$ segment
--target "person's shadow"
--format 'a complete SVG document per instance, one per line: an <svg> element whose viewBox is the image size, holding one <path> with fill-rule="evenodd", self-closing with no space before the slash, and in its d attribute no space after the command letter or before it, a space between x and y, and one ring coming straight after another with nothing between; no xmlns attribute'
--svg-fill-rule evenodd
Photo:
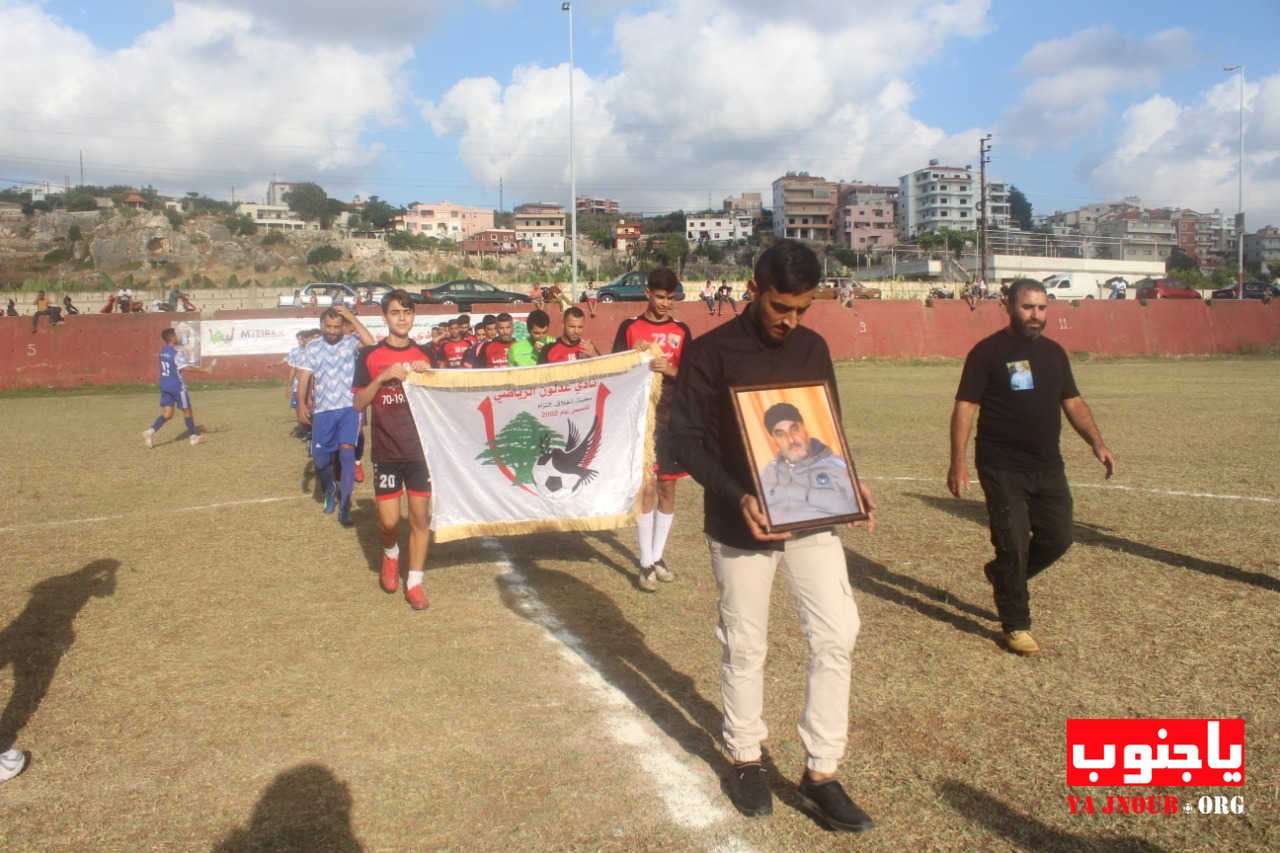
<svg viewBox="0 0 1280 853"><path fill-rule="evenodd" d="M215 853L249 853L253 851L336 851L354 853L363 849L353 833L351 818L353 800L347 785L336 778L329 769L318 764L310 763L294 767L279 774L264 792L255 807L247 827L233 831L214 848Z"/></svg>
<svg viewBox="0 0 1280 853"><path fill-rule="evenodd" d="M669 662L649 648L644 632L631 623L611 597L566 572L543 567L542 561L597 561L624 575L634 574L593 543L598 537L615 546L613 534L535 534L519 538L517 546L508 551L515 574L500 575L496 580L502 600L513 612L555 634L688 753L702 759L723 776L729 767L718 747L716 735L721 725L721 711L699 693L692 677L673 668Z"/></svg>
<svg viewBox="0 0 1280 853"><path fill-rule="evenodd" d="M1074 524L1073 539L1078 544L1107 548L1177 568L1182 568L1236 582L1280 592L1280 579L1264 573L1245 570L1234 566L1210 561L1117 536L1101 527L1076 520ZM988 523L985 505L981 502L953 499L918 493L907 493L907 496L916 498L928 505L945 511L959 518L972 521L985 527Z"/></svg>
<svg viewBox="0 0 1280 853"><path fill-rule="evenodd" d="M966 633L996 642L1001 634L976 620L998 621L998 616L992 611L969 603L948 591L892 570L882 564L869 559L845 547L845 553L851 585L859 591L906 608L926 617Z"/></svg>
<svg viewBox="0 0 1280 853"><path fill-rule="evenodd" d="M942 801L967 819L981 825L990 832L1002 838L1018 849L1090 853L1157 853L1163 849L1144 840L1130 837L1091 837L1078 835L1054 828L1027 815L1014 811L1011 807L982 790L964 782L953 780L943 780L935 786Z"/></svg>
<svg viewBox="0 0 1280 853"><path fill-rule="evenodd" d="M73 621L91 597L105 597L114 594L119 561L101 558L76 571L42 580L32 588L30 599L22 612L0 632L0 666L13 665L14 689L0 717L0 750L8 749L37 710L51 684L62 657L75 641Z"/></svg>

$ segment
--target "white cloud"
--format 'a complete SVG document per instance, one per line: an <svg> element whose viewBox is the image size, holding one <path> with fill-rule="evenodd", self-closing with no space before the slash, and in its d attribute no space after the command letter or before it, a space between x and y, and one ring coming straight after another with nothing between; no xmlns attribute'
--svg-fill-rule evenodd
<svg viewBox="0 0 1280 853"><path fill-rule="evenodd" d="M827 177L889 182L932 157L971 162L979 130L950 136L910 116L911 90L902 77L954 39L978 36L988 29L986 1L832 4L809 0L779 6L759 0L732 3L713 0L671 0L643 13L621 15L612 29L618 71L593 78L578 69L574 97L578 192L616 197L643 209L698 208L742 191L763 191L786 169L804 169ZM423 114L437 134L458 136L460 157L479 181L494 182L501 176L515 201L567 200L568 69L519 67L507 83L490 78L462 80L436 101L423 105Z"/></svg>
<svg viewBox="0 0 1280 853"><path fill-rule="evenodd" d="M1084 176L1101 199L1138 195L1150 206L1185 206L1204 211L1219 209L1230 215L1237 207L1239 87L1236 79L1229 76L1189 103L1181 104L1165 96L1154 96L1132 106L1122 114L1114 145L1103 153ZM1245 96L1245 204L1250 232L1266 224L1280 224L1280 73L1247 84Z"/></svg>
<svg viewBox="0 0 1280 853"><path fill-rule="evenodd" d="M1021 92L1018 102L1006 111L999 124L999 136L1026 154L1041 148L1064 148L1103 126L1112 113L1109 98L1119 92L1138 92L1154 88L1168 71L1186 64L1193 58L1194 38L1188 31L1175 27L1147 37L1124 36L1108 25L1086 29L1064 38L1047 41L1033 46L1024 56L1017 70L1033 79Z"/></svg>
<svg viewBox="0 0 1280 853"><path fill-rule="evenodd" d="M174 191L193 189L224 195L232 184L241 198L250 182L259 186L274 173L294 179L320 178L339 169L357 173L379 154L362 140L368 127L398 120L401 67L410 55L408 48L383 47L360 50L345 44L315 41L260 24L252 15L223 4L176 3L172 18L118 51L101 51L83 34L59 23L34 4L0 5L0 80L0 111L7 128L0 145L0 164L6 170L61 181L83 149L88 183L149 182Z"/></svg>

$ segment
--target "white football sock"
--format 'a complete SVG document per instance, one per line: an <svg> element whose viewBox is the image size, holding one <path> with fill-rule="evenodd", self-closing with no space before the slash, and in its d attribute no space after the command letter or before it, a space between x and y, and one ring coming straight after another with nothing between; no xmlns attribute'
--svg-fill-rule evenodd
<svg viewBox="0 0 1280 853"><path fill-rule="evenodd" d="M398 543L388 548L384 548L384 555L389 558L393 559L398 558L400 551Z"/></svg>
<svg viewBox="0 0 1280 853"><path fill-rule="evenodd" d="M665 547L675 514L669 514L657 511L655 517L653 536L652 555L655 562L662 559Z"/></svg>
<svg viewBox="0 0 1280 853"><path fill-rule="evenodd" d="M407 574L406 589L423 584L425 571L423 570L410 570Z"/></svg>
<svg viewBox="0 0 1280 853"><path fill-rule="evenodd" d="M654 528L654 518L655 512L651 510L646 513L640 513L637 517L639 552L639 560L641 567L646 568L650 567L654 561L652 548Z"/></svg>

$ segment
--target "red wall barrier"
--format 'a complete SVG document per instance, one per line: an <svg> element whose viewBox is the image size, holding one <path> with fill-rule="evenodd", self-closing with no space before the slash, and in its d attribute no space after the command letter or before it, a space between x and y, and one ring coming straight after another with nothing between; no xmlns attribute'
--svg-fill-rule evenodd
<svg viewBox="0 0 1280 853"><path fill-rule="evenodd" d="M1280 303L1266 305L1254 300L1209 303L1200 301L1162 300L1144 304L1134 301L1087 300L1077 305L1054 303L1049 308L1046 333L1071 351L1110 355L1147 355L1228 353L1280 346ZM160 331L187 315L159 314L83 314L51 328L43 317L33 334L30 317L0 318L0 388L138 383L154 383ZM981 302L974 311L960 300L939 300L930 306L910 301L857 301L851 309L828 301L814 303L804 322L825 336L836 359L861 358L963 357L975 341L1008 324L1007 316L996 301ZM282 379L289 373L281 355L222 357L213 377L225 380ZM642 303L599 304L596 317L588 319L586 336L608 352L620 322L643 311ZM710 317L699 300L686 300L677 312L697 336L732 318L729 314ZM316 309L219 311L207 319L278 317L319 317ZM532 306L474 306L473 319L515 307L522 314ZM453 313L434 310L421 312L419 324L431 324L430 318ZM553 333L560 329L560 310L551 306ZM376 306L365 306L360 314L377 314Z"/></svg>

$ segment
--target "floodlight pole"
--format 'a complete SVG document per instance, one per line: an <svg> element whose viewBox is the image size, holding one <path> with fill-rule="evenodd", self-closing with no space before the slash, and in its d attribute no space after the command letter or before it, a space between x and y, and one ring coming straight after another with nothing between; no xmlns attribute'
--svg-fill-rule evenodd
<svg viewBox="0 0 1280 853"><path fill-rule="evenodd" d="M573 79L575 70L572 2L563 2L561 10L568 13L569 19L569 160L571 190L570 207L571 235L571 297L575 302L578 297L577 223L576 196L574 113Z"/></svg>
<svg viewBox="0 0 1280 853"><path fill-rule="evenodd" d="M1244 107L1245 69L1242 64L1223 67L1225 71L1239 73L1239 105L1238 116L1239 128L1238 135L1239 143L1238 166L1238 212L1236 220L1237 240L1237 298L1244 299L1244 269L1243 262L1245 227L1245 214L1243 202L1244 172L1243 162L1244 156Z"/></svg>

